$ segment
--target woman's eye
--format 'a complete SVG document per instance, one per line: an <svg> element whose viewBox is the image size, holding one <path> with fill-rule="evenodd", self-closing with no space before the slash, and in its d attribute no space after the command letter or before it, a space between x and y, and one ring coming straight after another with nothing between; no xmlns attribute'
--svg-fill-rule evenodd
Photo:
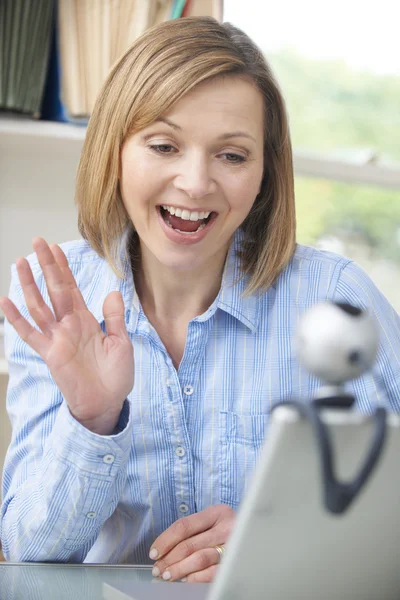
<svg viewBox="0 0 400 600"><path fill-rule="evenodd" d="M158 144L156 145L150 145L151 149L160 154L169 154L176 149L171 145L169 144Z"/></svg>
<svg viewBox="0 0 400 600"><path fill-rule="evenodd" d="M234 153L226 153L221 156L224 156L228 162L233 164L237 163L241 163L245 161L246 160L245 157L242 156Z"/></svg>

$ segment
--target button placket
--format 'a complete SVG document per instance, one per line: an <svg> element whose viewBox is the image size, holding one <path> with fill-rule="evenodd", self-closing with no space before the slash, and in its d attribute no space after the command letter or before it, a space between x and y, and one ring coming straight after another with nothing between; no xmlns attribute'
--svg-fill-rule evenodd
<svg viewBox="0 0 400 600"><path fill-rule="evenodd" d="M191 513L193 490L193 467L190 451L190 439L188 434L185 404L188 404L189 397L195 392L194 387L191 383L195 374L189 369L184 368L177 371L168 356L166 357L165 364L166 369L163 374L163 381L169 402L167 413L173 455L175 458L169 467L174 473L175 484L174 488L177 516L183 517Z"/></svg>

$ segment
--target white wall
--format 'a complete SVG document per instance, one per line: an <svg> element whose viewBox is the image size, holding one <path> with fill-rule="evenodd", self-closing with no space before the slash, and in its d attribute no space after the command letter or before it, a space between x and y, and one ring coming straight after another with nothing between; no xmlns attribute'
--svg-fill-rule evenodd
<svg viewBox="0 0 400 600"><path fill-rule="evenodd" d="M12 132L4 132L0 132L0 295L7 295L9 286L10 274L10 266L18 256L29 254L32 250L31 241L34 236L43 236L50 242L61 242L78 237L76 209L74 203L74 190L75 176L83 139L72 139L48 136L24 134Z"/></svg>

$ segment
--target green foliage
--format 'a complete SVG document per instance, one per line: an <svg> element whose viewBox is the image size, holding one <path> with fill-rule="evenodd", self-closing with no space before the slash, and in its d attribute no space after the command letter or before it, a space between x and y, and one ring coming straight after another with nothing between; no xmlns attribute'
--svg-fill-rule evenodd
<svg viewBox="0 0 400 600"><path fill-rule="evenodd" d="M393 76L383 76L353 70L343 61L317 61L305 58L291 49L267 56L281 86L288 108L293 146L297 149L304 149L324 153L335 151L336 156L341 153L347 158L361 149L370 149L383 158L400 162L400 78ZM356 231L369 241L379 255L400 261L400 248L398 239L400 228L400 192L379 188L297 177L296 182L296 198L298 217L298 240L312 245L325 233L337 234Z"/></svg>
<svg viewBox="0 0 400 600"><path fill-rule="evenodd" d="M375 148L380 154L400 161L400 146L398 133L400 129L400 78L393 76L381 76L366 72L359 72L352 69L343 61L315 61L299 55L291 49L267 56L277 77L286 100L291 124L292 141L295 147L305 147L320 150L334 150L338 148Z"/></svg>
<svg viewBox="0 0 400 600"><path fill-rule="evenodd" d="M296 201L298 220L298 238L300 242L313 245L324 234L332 234L341 237L356 233L375 249L377 255L400 262L399 234L400 230L400 195L397 191L385 190L372 187L360 186L315 179L296 178Z"/></svg>

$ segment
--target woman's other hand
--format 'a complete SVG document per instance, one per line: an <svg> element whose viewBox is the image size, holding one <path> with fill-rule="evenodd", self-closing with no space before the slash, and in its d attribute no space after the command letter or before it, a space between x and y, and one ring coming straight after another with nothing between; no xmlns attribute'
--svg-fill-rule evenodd
<svg viewBox="0 0 400 600"><path fill-rule="evenodd" d="M210 582L214 578L220 558L220 552L217 551L216 546L223 546L227 541L235 523L236 513L232 508L223 504L208 507L200 512L177 520L155 540L150 551L150 557L156 560L153 569L153 575L161 577L167 581L184 580L191 582Z"/></svg>
<svg viewBox="0 0 400 600"><path fill-rule="evenodd" d="M45 240L37 237L32 244L43 272L54 313L44 301L35 282L28 260L21 258L15 263L28 311L40 331L35 328L23 317L10 299L1 297L0 304L7 319L21 337L46 363L74 418L91 431L105 435L111 434L117 425L124 401L133 387L134 376L133 347L126 330L122 295L118 292L112 292L106 297L103 307L107 336L101 329L100 325L89 311L77 286L65 256L60 247L56 245L49 246Z"/></svg>

